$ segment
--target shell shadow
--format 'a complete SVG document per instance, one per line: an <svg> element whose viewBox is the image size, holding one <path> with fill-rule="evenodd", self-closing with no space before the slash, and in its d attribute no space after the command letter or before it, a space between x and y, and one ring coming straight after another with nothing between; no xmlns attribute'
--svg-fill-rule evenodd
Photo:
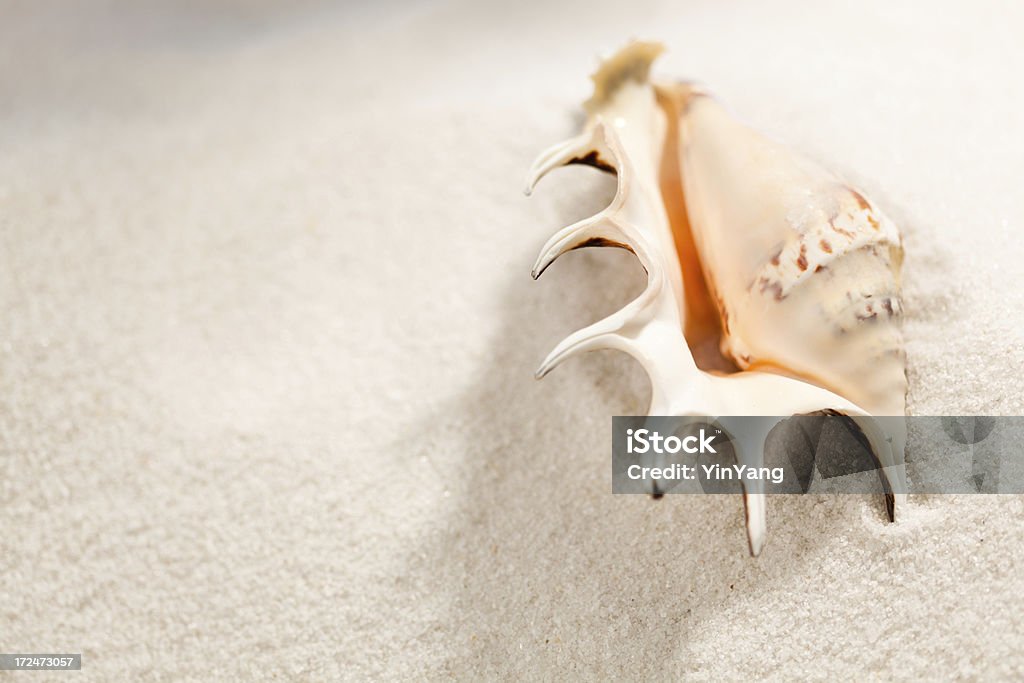
<svg viewBox="0 0 1024 683"><path fill-rule="evenodd" d="M567 255L544 278L544 287L531 282L527 273L534 250L512 246L508 262L524 264L520 272L510 269L494 309L503 317L486 358L480 361L471 383L448 405L413 430L413 434L436 432L443 423L446 446L459 457L436 465L450 485L450 507L445 528L410 552L407 572L423 574L444 624L431 633L446 656L445 671L456 678L529 677L545 672L566 670L567 662L579 676L636 675L636 656L664 663L667 672L686 660L679 652L711 614L727 609L743 591L759 591L766 580L799 593L801 588L793 569L815 561L826 537L835 534L860 503L841 503L815 527L792 528L815 503L811 500L769 501L770 515L778 512L776 534L790 534L789 542L755 560L748 557L741 499L735 495L669 496L657 502L646 496L611 495L610 416L645 413L649 386L638 364L621 354L595 353L565 363L540 384L531 376L545 353L564 335L613 311L642 290L643 272L630 254L615 250L587 250ZM626 643L642 644L643 653L626 652ZM568 201L557 212L580 213Z"/></svg>

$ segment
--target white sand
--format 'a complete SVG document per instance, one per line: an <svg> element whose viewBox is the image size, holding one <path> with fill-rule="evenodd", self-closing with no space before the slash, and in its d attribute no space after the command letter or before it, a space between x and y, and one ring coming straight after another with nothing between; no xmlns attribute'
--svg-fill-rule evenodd
<svg viewBox="0 0 1024 683"><path fill-rule="evenodd" d="M634 35L664 40L671 47L660 72L703 79L748 120L860 182L905 229L911 408L917 414L1023 414L1024 147L1024 16L1014 3L610 3L413 3L376 8L185 3L175 10L148 3L4 3L0 37L0 651L84 652L83 680L165 680L567 677L821 678L1024 677L1024 503L1020 497L915 497L894 526L883 523L880 501L865 498L780 497L769 500L769 544L758 560L747 557L739 499L675 496L660 502L610 494L609 415L643 412L648 387L638 365L608 352L572 361L538 384L531 373L558 338L619 306L639 289L642 272L627 253L589 250L564 257L538 284L528 278L536 250L556 228L602 206L612 183L587 169L561 170L528 201L519 192L533 154L575 131L595 56Z"/></svg>

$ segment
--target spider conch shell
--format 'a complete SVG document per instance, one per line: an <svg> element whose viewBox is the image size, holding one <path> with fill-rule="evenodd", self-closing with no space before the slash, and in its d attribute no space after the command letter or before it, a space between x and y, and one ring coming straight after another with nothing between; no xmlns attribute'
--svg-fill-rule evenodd
<svg viewBox="0 0 1024 683"><path fill-rule="evenodd" d="M569 336L554 349L536 373L539 379L571 354L598 349L616 349L632 355L649 375L652 391L649 415L690 416L772 416L830 413L848 415L863 434L879 464L890 520L894 519L896 502L906 494L903 458L904 433L890 427L888 432L871 416L904 414L905 386L902 344L896 318L900 310L898 272L902 254L897 230L863 195L800 156L744 127L706 93L686 84L650 82L650 65L663 48L656 43L634 42L604 62L594 76L594 94L584 105L588 117L582 134L541 154L529 173L527 195L547 172L567 164L587 164L618 175L617 191L609 207L556 233L543 248L532 273L536 279L561 253L586 246L614 246L632 250L648 273L644 293L617 312ZM743 485L750 553L759 555L766 538L764 483L750 480ZM762 466L763 451L737 450L740 465ZM774 422L752 427L762 444Z"/></svg>

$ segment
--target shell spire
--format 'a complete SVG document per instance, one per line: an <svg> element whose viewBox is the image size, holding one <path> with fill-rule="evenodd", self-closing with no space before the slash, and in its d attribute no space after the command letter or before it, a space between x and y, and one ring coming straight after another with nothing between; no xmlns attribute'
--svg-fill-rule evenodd
<svg viewBox="0 0 1024 683"><path fill-rule="evenodd" d="M539 379L568 357L587 351L612 348L633 355L650 377L652 392L649 415L694 416L779 416L828 412L848 415L860 430L879 464L889 517L894 520L896 499L905 491L901 436L887 434L867 409L813 378L784 367L773 373L752 363L737 364L743 371L723 375L708 363L700 363L693 353L712 338L734 362L736 338L729 320L706 320L709 310L716 316L730 312L726 302L708 300L719 296L717 272L738 270L734 264L701 261L709 255L719 258L718 241L699 231L727 229L708 220L713 207L706 198L693 196L707 189L688 175L705 171L688 156L700 133L684 119L689 107L678 107L680 90L656 86L648 79L652 62L664 49L657 43L633 42L602 63L593 77L595 94L583 105L588 115L583 133L542 153L528 172L527 195L548 172L565 165L586 164L618 175L615 196L607 208L556 233L543 247L532 272L537 279L562 253L592 246L626 248L635 254L647 272L647 286L637 298L606 318L570 335L555 347L536 372ZM744 482L747 535L751 555L759 555L766 539L765 494L762 481ZM763 447L760 451L737 450L741 464L760 467L764 459ZM772 421L753 440L763 445ZM690 223L694 204L707 210Z"/></svg>

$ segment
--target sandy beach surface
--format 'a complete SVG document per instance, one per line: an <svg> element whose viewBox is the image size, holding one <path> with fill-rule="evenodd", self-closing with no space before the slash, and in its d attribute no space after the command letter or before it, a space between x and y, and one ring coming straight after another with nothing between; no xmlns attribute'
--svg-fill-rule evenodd
<svg viewBox="0 0 1024 683"><path fill-rule="evenodd" d="M584 167L558 171L528 200L520 190L533 155L576 131L597 57L636 36L667 43L657 72L707 82L742 118L837 170L869 193L904 229L906 332L912 414L1021 415L1024 360L1024 125L1024 12L1015 3L641 2L208 3L4 2L0 24L0 652L83 652L81 680L652 679L1004 679L1024 677L1024 501L1020 496L915 496L888 525L879 500L862 496L786 496L769 499L769 540L761 558L747 556L741 502L733 497L611 495L610 416L644 412L648 381L633 360L606 351L570 361L539 383L532 372L560 338L628 302L642 287L642 270L625 251L585 250L565 256L536 284L528 274L539 247L558 228L598 210L611 198L612 180Z"/></svg>

